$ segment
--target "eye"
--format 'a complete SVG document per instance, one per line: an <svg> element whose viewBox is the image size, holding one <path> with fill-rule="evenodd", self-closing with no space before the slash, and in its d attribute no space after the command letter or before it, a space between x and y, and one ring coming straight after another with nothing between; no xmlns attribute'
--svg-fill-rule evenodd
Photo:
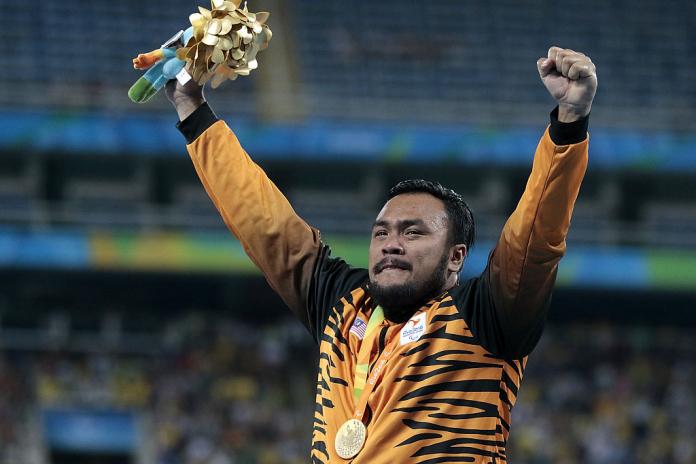
<svg viewBox="0 0 696 464"><path fill-rule="evenodd" d="M423 235L420 230L414 229L408 229L405 231L405 235L410 236L414 236Z"/></svg>
<svg viewBox="0 0 696 464"><path fill-rule="evenodd" d="M384 230L378 230L374 232L374 237L382 237L387 235L386 231Z"/></svg>

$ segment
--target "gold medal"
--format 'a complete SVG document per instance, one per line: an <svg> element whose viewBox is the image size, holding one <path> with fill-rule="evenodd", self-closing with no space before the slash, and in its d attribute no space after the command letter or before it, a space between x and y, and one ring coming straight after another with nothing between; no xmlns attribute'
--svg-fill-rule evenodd
<svg viewBox="0 0 696 464"><path fill-rule="evenodd" d="M366 435L366 427L360 420L354 419L350 419L341 426L336 435L335 444L336 451L339 456L344 459L350 459L356 456L360 451L365 443Z"/></svg>

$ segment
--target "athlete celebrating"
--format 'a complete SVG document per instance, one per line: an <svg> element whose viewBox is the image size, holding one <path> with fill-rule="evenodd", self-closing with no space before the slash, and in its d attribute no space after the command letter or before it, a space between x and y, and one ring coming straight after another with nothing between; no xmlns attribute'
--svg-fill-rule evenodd
<svg viewBox="0 0 696 464"><path fill-rule="evenodd" d="M331 256L318 231L302 221L283 195L244 151L232 131L214 115L204 99L202 88L191 81L183 86L171 80L166 90L179 115L179 128L188 141L188 150L202 183L230 229L273 288L312 334L320 349L320 355L311 457L313 463L351 462L357 464L474 462L479 463L505 463L511 411L517 396L527 358L542 333L559 261L564 254L570 218L588 162L588 117L597 86L595 67L587 55L551 46L546 57L536 62L542 82L558 104L538 145L528 183L515 211L509 218L481 276L461 283L458 277L474 238L474 219L460 195L433 182L403 181L392 189L373 226L368 269L353 268L340 259Z"/></svg>

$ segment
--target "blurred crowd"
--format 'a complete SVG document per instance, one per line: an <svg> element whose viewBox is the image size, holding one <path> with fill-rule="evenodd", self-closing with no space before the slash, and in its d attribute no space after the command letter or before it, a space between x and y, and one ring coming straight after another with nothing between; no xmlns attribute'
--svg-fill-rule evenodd
<svg viewBox="0 0 696 464"><path fill-rule="evenodd" d="M63 407L133 410L146 419L157 464L307 463L313 413L315 356L309 335L294 321L263 327L233 321L190 316L170 324L164 332L164 348L156 355L50 352L4 352L0 359L0 462L11 462L10 453L22 437L22 424L40 408ZM693 328L632 328L608 325L550 326L530 359L514 416L508 455L514 464L627 463L696 464L696 388L696 349Z"/></svg>
<svg viewBox="0 0 696 464"><path fill-rule="evenodd" d="M169 365L159 365L149 372L153 392L151 404L157 436L159 464L198 464L305 463L307 459L314 405L314 373L316 361L308 335L300 325L294 322L264 329L233 322L211 325L195 318L184 322L170 332L178 352Z"/></svg>
<svg viewBox="0 0 696 464"><path fill-rule="evenodd" d="M18 448L21 436L21 425L25 422L30 403L31 395L26 381L27 377L13 363L9 362L4 356L0 355L0 462L15 462L14 457L18 455Z"/></svg>
<svg viewBox="0 0 696 464"><path fill-rule="evenodd" d="M0 369L0 463L12 462L16 447L21 440L20 424L41 409L64 407L88 410L136 411L143 419L157 464L242 464L305 463L309 447L313 414L316 359L304 328L294 321L269 327L249 326L237 321L190 316L170 324L164 332L164 348L156 355L54 352L26 353L3 353Z"/></svg>
<svg viewBox="0 0 696 464"><path fill-rule="evenodd" d="M692 329L587 325L561 328L549 327L536 350L530 357L517 404L513 412L513 423L508 452L515 464L562 464L581 463L604 464L696 464L696 330Z"/></svg>

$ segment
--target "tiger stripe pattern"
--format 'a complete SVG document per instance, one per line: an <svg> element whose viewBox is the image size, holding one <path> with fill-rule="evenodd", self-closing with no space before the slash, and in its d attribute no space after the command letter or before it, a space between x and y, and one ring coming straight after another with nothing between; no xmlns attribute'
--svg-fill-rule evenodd
<svg viewBox="0 0 696 464"><path fill-rule="evenodd" d="M356 464L404 463L427 464L464 462L494 464L507 463L505 449L510 427L510 415L516 399L527 360L503 360L491 354L481 346L461 316L451 295L446 294L420 309L426 314L426 331L417 341L400 345L385 368L384 376L370 397L366 417L368 433L363 451L350 461L343 460L335 454L334 445L336 431L352 414L353 372L360 340L348 333L353 321L360 311L369 316L371 301L364 288L358 288L339 300L328 319L320 344L320 358L313 432L312 463L350 462ZM374 362L390 337L397 336L404 325L386 322L377 352L372 353Z"/></svg>

